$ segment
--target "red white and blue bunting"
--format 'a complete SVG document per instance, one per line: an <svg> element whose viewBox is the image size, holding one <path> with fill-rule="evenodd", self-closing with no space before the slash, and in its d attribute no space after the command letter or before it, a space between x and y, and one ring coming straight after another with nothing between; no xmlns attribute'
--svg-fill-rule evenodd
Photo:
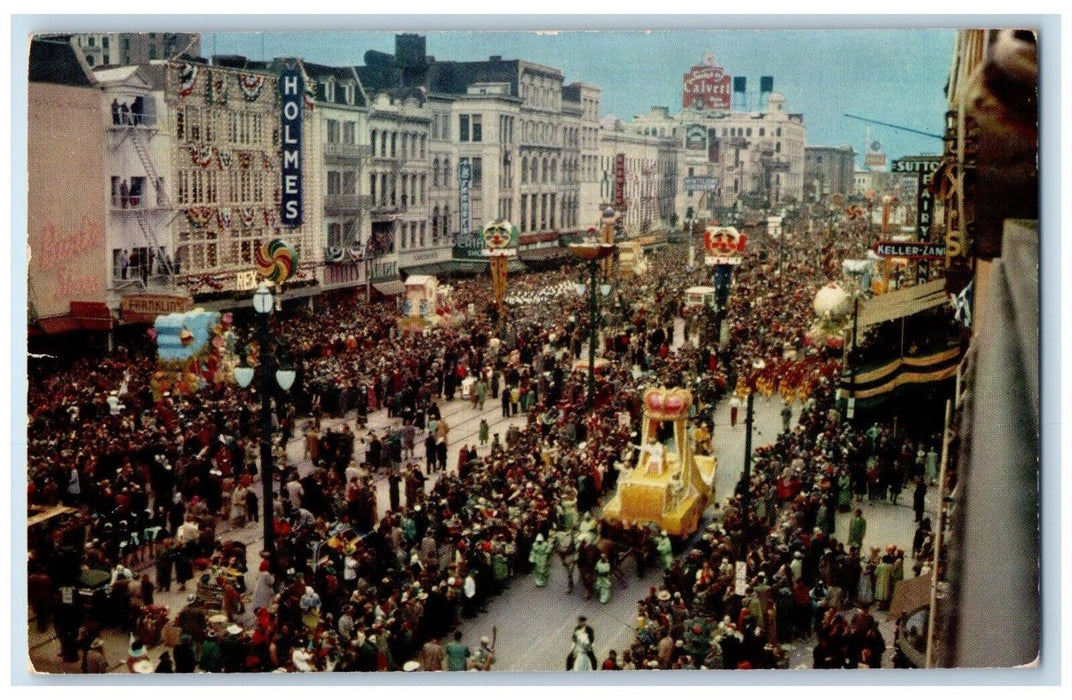
<svg viewBox="0 0 1072 700"><path fill-rule="evenodd" d="M241 221L244 227L248 228L253 226L256 220L256 209L253 207L246 207L241 209L240 210Z"/></svg>
<svg viewBox="0 0 1072 700"><path fill-rule="evenodd" d="M190 144L189 149L192 162L196 165L202 168L208 167L211 163L214 153L214 149L211 145L205 144Z"/></svg>
<svg viewBox="0 0 1072 700"><path fill-rule="evenodd" d="M179 75L180 85L179 94L184 97L188 96L194 91L200 70L196 64L182 63L179 68Z"/></svg>
<svg viewBox="0 0 1072 700"><path fill-rule="evenodd" d="M221 149L217 149L217 155L220 168L226 170L230 169L233 162L233 153L229 151L224 151Z"/></svg>
<svg viewBox="0 0 1072 700"><path fill-rule="evenodd" d="M230 229L233 219L231 207L222 207L217 210L217 222L221 229Z"/></svg>
<svg viewBox="0 0 1072 700"><path fill-rule="evenodd" d="M253 102L258 99L265 83L265 78L263 75L243 74L238 76L238 82L246 101Z"/></svg>
<svg viewBox="0 0 1072 700"><path fill-rule="evenodd" d="M188 208L185 212L188 220L195 228L202 228L208 224L213 217L214 213L212 208L205 206L196 206Z"/></svg>

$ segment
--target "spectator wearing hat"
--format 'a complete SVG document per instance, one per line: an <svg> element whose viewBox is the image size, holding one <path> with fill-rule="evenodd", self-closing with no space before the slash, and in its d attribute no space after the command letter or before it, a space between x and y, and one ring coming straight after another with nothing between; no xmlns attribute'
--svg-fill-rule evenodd
<svg viewBox="0 0 1072 700"><path fill-rule="evenodd" d="M104 642L99 636L90 643L89 647L84 656L82 666L83 672L94 674L104 674L108 672L109 666L104 653Z"/></svg>

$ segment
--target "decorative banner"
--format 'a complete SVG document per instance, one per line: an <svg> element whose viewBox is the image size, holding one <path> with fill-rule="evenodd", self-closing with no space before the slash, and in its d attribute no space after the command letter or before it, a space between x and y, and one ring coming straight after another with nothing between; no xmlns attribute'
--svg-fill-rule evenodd
<svg viewBox="0 0 1072 700"><path fill-rule="evenodd" d="M180 65L180 88L179 93L183 98L188 96L193 93L200 70L198 66L193 64L184 63Z"/></svg>
<svg viewBox="0 0 1072 700"><path fill-rule="evenodd" d="M256 220L256 209L253 207L240 208L240 215L243 226L249 228L253 226Z"/></svg>
<svg viewBox="0 0 1072 700"><path fill-rule="evenodd" d="M520 233L517 227L508 221L501 219L497 219L487 224L483 230L483 236L490 258L490 266L492 275L494 296L497 308L501 317L506 290L508 269L508 258L515 255Z"/></svg>
<svg viewBox="0 0 1072 700"><path fill-rule="evenodd" d="M281 148L281 215L283 224L290 227L300 226L302 222L302 183L301 160L302 134L302 110L305 93L305 85L301 70L296 65L285 69L280 73L279 84L281 109L280 114L282 139Z"/></svg>
<svg viewBox="0 0 1072 700"><path fill-rule="evenodd" d="M230 151L226 151L216 148L216 154L220 168L224 170L228 170L231 168L233 161L233 153Z"/></svg>
<svg viewBox="0 0 1072 700"><path fill-rule="evenodd" d="M249 152L237 152L238 161L240 169L249 169L251 165L252 161L253 154Z"/></svg>
<svg viewBox="0 0 1072 700"><path fill-rule="evenodd" d="M190 144L189 149L192 162L199 167L204 168L208 167L211 163L214 153L214 147L208 144Z"/></svg>
<svg viewBox="0 0 1072 700"><path fill-rule="evenodd" d="M266 227L273 228L278 225L278 212L273 209L265 208L263 211L263 216Z"/></svg>
<svg viewBox="0 0 1072 700"><path fill-rule="evenodd" d="M233 219L232 215L232 211L230 207L220 207L216 213L218 226L223 229L228 229L231 227Z"/></svg>
<svg viewBox="0 0 1072 700"><path fill-rule="evenodd" d="M344 262L344 250L339 247L328 247L326 254L326 261L332 263L340 263Z"/></svg>
<svg viewBox="0 0 1072 700"><path fill-rule="evenodd" d="M706 227L704 234L704 244L706 252L705 265L733 265L740 264L741 260L739 253L743 252L746 244L747 236L738 232L735 227Z"/></svg>
<svg viewBox="0 0 1072 700"><path fill-rule="evenodd" d="M262 277L281 285L293 274L298 264L298 256L295 250L285 241L281 239L272 239L260 247L255 254L255 262Z"/></svg>
<svg viewBox="0 0 1072 700"><path fill-rule="evenodd" d="M492 256L516 254L516 250L510 250L517 247L519 239L519 229L507 220L498 219L487 224L483 230L484 241Z"/></svg>
<svg viewBox="0 0 1072 700"><path fill-rule="evenodd" d="M470 212L470 190L472 175L471 163L467 160L462 160L459 164L459 232L463 234L468 233L471 227Z"/></svg>
<svg viewBox="0 0 1072 700"><path fill-rule="evenodd" d="M249 102L253 102L258 99L265 83L265 76L252 74L243 74L238 77L238 82L244 97Z"/></svg>
<svg viewBox="0 0 1072 700"><path fill-rule="evenodd" d="M228 91L227 78L226 74L210 74L207 87L207 103L223 105L227 103L228 95Z"/></svg>
<svg viewBox="0 0 1072 700"><path fill-rule="evenodd" d="M210 222L213 217L214 212L212 208L205 206L196 206L188 208L185 212L188 221L197 228L202 228Z"/></svg>

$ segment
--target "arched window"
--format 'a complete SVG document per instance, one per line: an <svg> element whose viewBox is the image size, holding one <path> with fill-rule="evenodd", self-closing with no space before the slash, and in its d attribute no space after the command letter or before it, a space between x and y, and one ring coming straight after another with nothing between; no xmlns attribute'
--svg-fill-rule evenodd
<svg viewBox="0 0 1072 700"><path fill-rule="evenodd" d="M439 158L434 159L432 168L433 172L433 186L438 188L440 180L440 167Z"/></svg>
<svg viewBox="0 0 1072 700"><path fill-rule="evenodd" d="M534 157L531 162L530 167L530 181L534 183L538 182L538 167L539 165L538 158Z"/></svg>
<svg viewBox="0 0 1072 700"><path fill-rule="evenodd" d="M548 182L548 174L549 166L548 159L545 157L542 161L542 166L541 181L544 183Z"/></svg>
<svg viewBox="0 0 1072 700"><path fill-rule="evenodd" d="M526 156L522 161L521 168L521 181L523 184L528 182L528 160Z"/></svg>
<svg viewBox="0 0 1072 700"><path fill-rule="evenodd" d="M556 182L556 178L557 164L556 160L552 159L550 163L550 180L551 184Z"/></svg>

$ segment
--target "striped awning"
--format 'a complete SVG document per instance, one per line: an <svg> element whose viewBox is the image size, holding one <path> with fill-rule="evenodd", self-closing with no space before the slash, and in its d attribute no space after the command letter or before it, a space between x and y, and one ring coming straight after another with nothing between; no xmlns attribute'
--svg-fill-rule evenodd
<svg viewBox="0 0 1072 700"><path fill-rule="evenodd" d="M914 286L875 296L860 303L857 321L857 344L868 327L888 321L911 315L949 302L944 279L940 279L920 285Z"/></svg>
<svg viewBox="0 0 1072 700"><path fill-rule="evenodd" d="M936 382L950 378L955 374L963 353L961 347L957 346L922 356L906 357L899 357L883 365L858 370L854 377L846 374L841 385L848 396L860 400L872 398L892 391L903 385Z"/></svg>

